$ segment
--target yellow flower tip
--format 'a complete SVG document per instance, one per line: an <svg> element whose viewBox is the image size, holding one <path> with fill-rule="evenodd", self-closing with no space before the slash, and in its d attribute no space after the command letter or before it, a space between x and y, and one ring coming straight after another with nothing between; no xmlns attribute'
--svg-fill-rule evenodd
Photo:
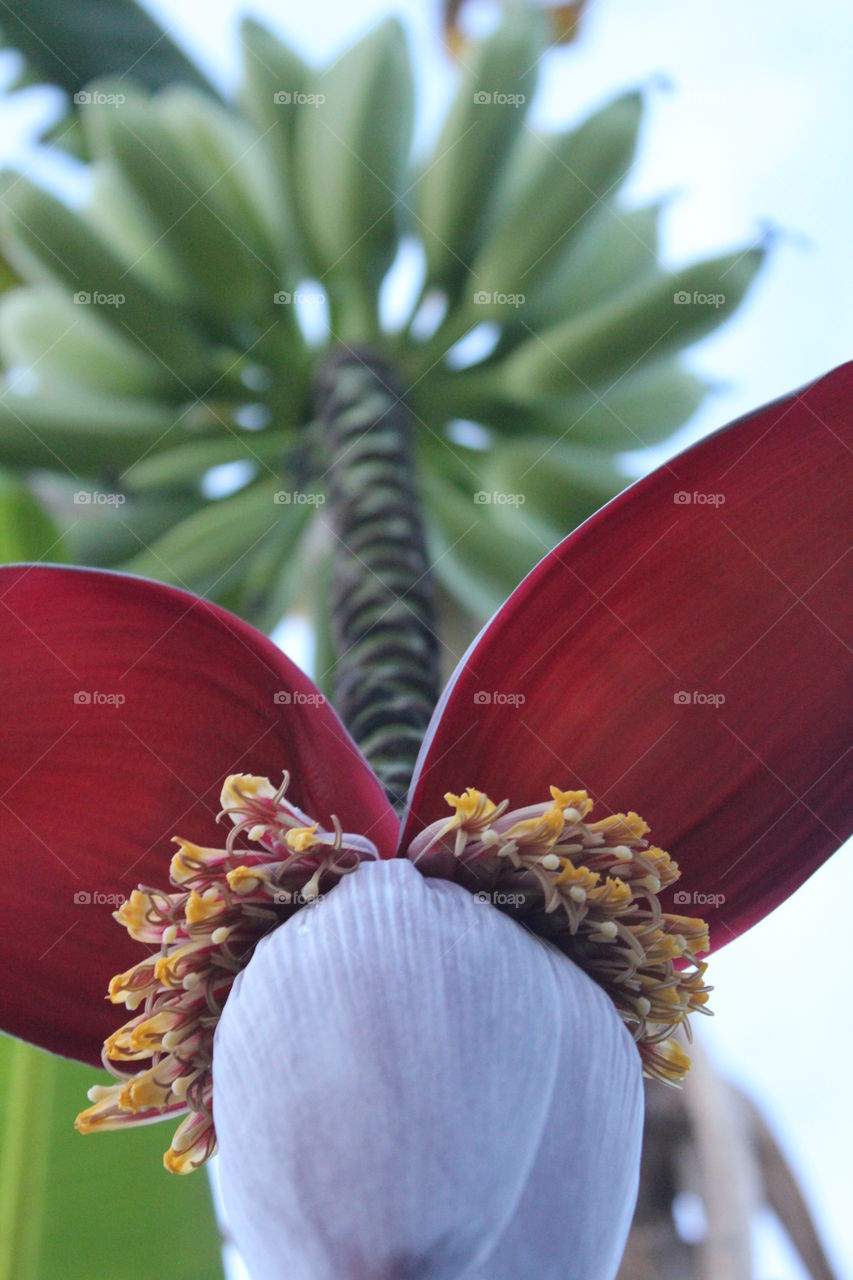
<svg viewBox="0 0 853 1280"><path fill-rule="evenodd" d="M241 896L247 895L255 891L268 879L267 875L263 873L262 869L256 867L238 866L227 873L226 880L229 887L233 892Z"/></svg>
<svg viewBox="0 0 853 1280"><path fill-rule="evenodd" d="M286 832L285 841L288 848L295 853L306 853L317 843L316 838L318 824L316 822L309 826L292 828Z"/></svg>
<svg viewBox="0 0 853 1280"><path fill-rule="evenodd" d="M115 1061L132 1060L142 1057L147 1056L149 1051L141 1051L140 1046L135 1037L134 1030L127 1027L122 1027L107 1038L104 1043L104 1055L108 1058Z"/></svg>
<svg viewBox="0 0 853 1280"><path fill-rule="evenodd" d="M185 1175L193 1172L194 1166L190 1158L190 1152L176 1152L171 1146L164 1154L163 1161L164 1167L169 1173L180 1175Z"/></svg>
<svg viewBox="0 0 853 1280"><path fill-rule="evenodd" d="M192 925L208 921L225 910L226 905L216 889L212 888L201 894L192 889L185 907L185 918L188 925Z"/></svg>
<svg viewBox="0 0 853 1280"><path fill-rule="evenodd" d="M564 791L552 785L549 789L553 801L559 806L561 810L570 812L564 814L566 820L571 822L580 820L588 814L592 808L593 804L586 791Z"/></svg>
<svg viewBox="0 0 853 1280"><path fill-rule="evenodd" d="M137 889L132 891L130 897L125 900L113 915L116 920L135 938L149 926L147 915L151 905L151 900L148 894Z"/></svg>
<svg viewBox="0 0 853 1280"><path fill-rule="evenodd" d="M203 847L179 837L174 837L172 842L178 846L178 850L172 857L170 865L170 878L173 884L179 887L203 874L210 874L211 870L218 869L228 856L223 849Z"/></svg>
<svg viewBox="0 0 853 1280"><path fill-rule="evenodd" d="M610 840L620 839L630 842L640 841L650 830L648 824L635 812L631 811L627 814L613 814L589 826L593 832L604 832Z"/></svg>
<svg viewBox="0 0 853 1280"><path fill-rule="evenodd" d="M167 1104L171 1090L170 1085L159 1082L155 1075L156 1069L152 1069L129 1081L120 1095L119 1102L124 1109L134 1113L145 1110L162 1108Z"/></svg>
<svg viewBox="0 0 853 1280"><path fill-rule="evenodd" d="M276 790L267 778L246 774L235 774L228 777L223 785L220 798L221 808L227 811L243 809L248 801L263 799L273 799L276 795Z"/></svg>
<svg viewBox="0 0 853 1280"><path fill-rule="evenodd" d="M468 787L462 795L457 795L451 792L445 793L444 798L448 805L455 810L453 824L459 826L463 826L469 823L487 824L490 819L496 815L499 807L490 800L488 796L472 787Z"/></svg>
<svg viewBox="0 0 853 1280"><path fill-rule="evenodd" d="M658 1078L670 1083L681 1083L689 1072L691 1065L691 1059L678 1041L673 1036L654 1045L649 1056L648 1074L653 1074Z"/></svg>

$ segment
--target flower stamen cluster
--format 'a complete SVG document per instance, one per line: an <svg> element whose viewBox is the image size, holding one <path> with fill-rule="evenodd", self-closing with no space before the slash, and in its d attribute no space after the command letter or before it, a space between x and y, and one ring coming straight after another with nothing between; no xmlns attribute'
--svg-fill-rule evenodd
<svg viewBox="0 0 853 1280"><path fill-rule="evenodd" d="M673 1034L680 1029L690 1038L689 1014L711 1012L706 1006L711 988L703 983L707 965L696 957L709 949L708 927L703 920L663 911L658 897L681 876L677 865L664 850L647 843L648 825L636 813L615 814L593 823L586 820L593 806L586 792L551 789L551 802L508 812L508 801L496 806L487 796L469 787L463 795L445 794L454 815L431 825L413 841L406 855L427 874L455 879L562 950L605 989L637 1044L646 1075L677 1084L689 1070L690 1059Z"/></svg>
<svg viewBox="0 0 853 1280"><path fill-rule="evenodd" d="M186 1174L206 1161L217 1148L212 1112L212 1054L215 1029L236 975L247 965L260 939L357 868L361 860L378 857L375 845L364 837L344 833L335 817L329 832L285 799L289 776L277 790L264 778L236 774L227 779L222 792L222 812L233 824L223 848L203 848L178 837L169 872L174 891L141 887L113 914L133 938L149 947L150 955L110 981L109 998L135 1015L104 1042L103 1063L119 1083L89 1090L91 1105L75 1121L80 1132L113 1129L184 1114L163 1161L169 1171ZM256 848L237 847L241 836Z"/></svg>

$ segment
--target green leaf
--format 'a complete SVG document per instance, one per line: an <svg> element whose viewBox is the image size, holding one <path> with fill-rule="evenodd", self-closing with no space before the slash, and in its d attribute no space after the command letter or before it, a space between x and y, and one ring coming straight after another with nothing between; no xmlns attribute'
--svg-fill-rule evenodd
<svg viewBox="0 0 853 1280"><path fill-rule="evenodd" d="M106 75L126 76L153 89L172 83L187 83L215 93L205 75L179 48L145 9L130 0L74 0L73 4L59 0L16 0L15 5L3 5L0 27L5 42L21 52L43 81L57 85L73 95L96 78Z"/></svg>
<svg viewBox="0 0 853 1280"><path fill-rule="evenodd" d="M41 560L64 561L63 541L57 528L30 491L14 477L0 470L0 563Z"/></svg>
<svg viewBox="0 0 853 1280"><path fill-rule="evenodd" d="M82 1137L73 1128L74 1115L85 1106L87 1088L106 1075L3 1036L0 1046L0 1280L102 1280L106 1276L122 1276L124 1280L159 1280L166 1275L188 1280L218 1280L223 1276L219 1238L208 1180L202 1173L180 1178L166 1173L161 1160L175 1122L138 1127L131 1131Z"/></svg>

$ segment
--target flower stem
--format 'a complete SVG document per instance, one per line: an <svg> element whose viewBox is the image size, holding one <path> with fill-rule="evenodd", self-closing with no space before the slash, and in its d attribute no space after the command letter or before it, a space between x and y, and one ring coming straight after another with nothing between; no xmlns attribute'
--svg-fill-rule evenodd
<svg viewBox="0 0 853 1280"><path fill-rule="evenodd" d="M395 375L385 361L370 351L339 348L320 366L315 385L315 406L325 442L329 520L333 535L330 608L337 661L334 676L334 704L398 810L402 810L420 745L438 696L438 641L432 585L413 455L411 416L397 391Z"/></svg>

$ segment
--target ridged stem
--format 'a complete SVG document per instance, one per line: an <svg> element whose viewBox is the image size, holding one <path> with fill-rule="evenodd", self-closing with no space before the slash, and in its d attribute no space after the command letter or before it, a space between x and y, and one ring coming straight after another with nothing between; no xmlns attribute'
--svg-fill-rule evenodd
<svg viewBox="0 0 853 1280"><path fill-rule="evenodd" d="M401 812L420 745L438 696L438 644L431 579L412 448L412 424L408 411L397 392L394 373L384 360L368 350L336 349L318 370L315 386L315 413L321 427L326 457L327 514L333 537L330 607L336 658L333 703L383 785L392 805Z"/></svg>

